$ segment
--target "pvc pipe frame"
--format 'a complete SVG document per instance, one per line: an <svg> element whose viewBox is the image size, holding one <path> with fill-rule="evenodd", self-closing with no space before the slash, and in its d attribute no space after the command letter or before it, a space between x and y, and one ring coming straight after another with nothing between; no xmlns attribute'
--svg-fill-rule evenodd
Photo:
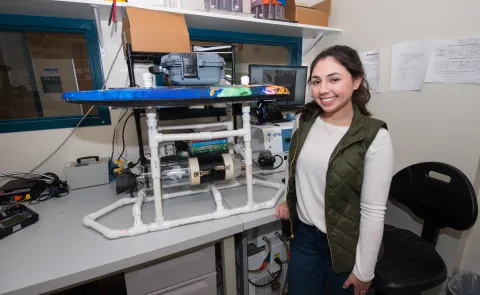
<svg viewBox="0 0 480 295"><path fill-rule="evenodd" d="M84 217L83 224L99 232L109 239L134 236L149 232L162 230L183 225L224 218L235 215L253 212L264 209L269 209L275 206L285 190L285 184L253 179L252 168L251 134L250 123L250 107L242 107L243 129L234 130L225 122L209 124L188 125L174 128L169 130L200 128L215 126L227 126L227 131L172 134L160 134L157 130L166 130L170 127L157 128L156 112L150 111L147 115L147 121L149 140L149 144L151 151L151 167L154 197L147 197L144 189L138 192L136 198L123 198L99 210ZM222 196L220 190L239 186L240 182L217 187L214 183L208 185L208 189L190 190L162 195L160 176L160 157L158 152L159 142L177 140L208 139L235 136L243 136L245 144L245 148L242 152L246 165L247 205L229 210L224 208ZM163 199L189 195L207 191L211 192L216 204L216 211L211 213L173 220L164 220L162 203ZM97 222L96 219L127 204L132 204L133 226L125 229L111 229ZM268 201L261 203L255 203L253 196L253 184L260 185L277 189L275 195ZM142 223L142 204L151 201L155 202L155 222L148 224Z"/></svg>
<svg viewBox="0 0 480 295"><path fill-rule="evenodd" d="M166 126L159 126L157 127L157 131L159 132L167 130L172 130L193 129L201 129L211 127L226 127L228 131L232 131L233 129L233 123L228 121L227 121L222 122L209 123L199 124L184 125ZM228 137L229 144L230 148L229 149L229 153L232 154L234 153L233 149L231 148L235 143L233 139L233 135ZM163 141L166 142L165 137L165 135Z"/></svg>

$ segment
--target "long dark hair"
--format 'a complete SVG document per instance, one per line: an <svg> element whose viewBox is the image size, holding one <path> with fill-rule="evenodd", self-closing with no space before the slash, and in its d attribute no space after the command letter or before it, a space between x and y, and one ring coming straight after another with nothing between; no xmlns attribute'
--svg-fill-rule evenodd
<svg viewBox="0 0 480 295"><path fill-rule="evenodd" d="M310 75L308 81L309 87L311 82L313 69L319 61L331 56L344 67L346 68L351 75L353 79L361 77L362 81L358 89L354 90L352 96L352 103L356 105L361 113L367 116L371 116L371 113L367 110L366 105L369 101L371 96L369 90L368 82L365 78L365 72L360 58L357 51L347 46L341 45L336 45L326 49L316 56L312 62L310 68ZM323 110L314 100L304 105L297 113L301 113L301 119L308 120L316 113L322 114Z"/></svg>

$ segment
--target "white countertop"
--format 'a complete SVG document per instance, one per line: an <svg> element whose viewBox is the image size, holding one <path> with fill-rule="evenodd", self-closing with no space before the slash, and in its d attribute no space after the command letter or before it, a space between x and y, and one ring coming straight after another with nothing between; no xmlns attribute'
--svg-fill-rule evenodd
<svg viewBox="0 0 480 295"><path fill-rule="evenodd" d="M245 230L246 230L276 221L275 213L276 207L270 209L266 209L250 213L237 215L242 222ZM245 205L247 200L246 193L246 186L242 186L235 189L235 191L231 190L222 190L222 194L224 202L227 203L230 208L237 208ZM270 200L276 192L276 189L268 188L254 184L254 198L256 203ZM259 176L269 181L280 183L285 176L285 172L279 172L274 174L264 175L260 174ZM284 194L277 203L277 205L286 199Z"/></svg>
<svg viewBox="0 0 480 295"><path fill-rule="evenodd" d="M172 228L167 230L149 233L133 237L109 240L97 232L84 226L81 221L83 217L117 200L114 183L110 184L72 191L68 196L58 199L52 199L29 207L41 216L37 223L0 240L0 261L2 266L0 270L0 294L38 294L58 289L106 275L199 246L215 242L253 227L275 221L274 208L221 219ZM166 219L176 219L215 211L215 203L210 193L199 194L171 199L164 201L164 214ZM132 223L131 206L125 206L99 219L101 223L114 228L129 227ZM246 187L242 186L234 189L221 190L226 208L234 208L246 204ZM275 190L270 188L254 186L254 195L257 202L265 201L273 196ZM154 221L154 203L146 203L143 207L143 220L145 223ZM277 178L281 176L268 176L269 180Z"/></svg>

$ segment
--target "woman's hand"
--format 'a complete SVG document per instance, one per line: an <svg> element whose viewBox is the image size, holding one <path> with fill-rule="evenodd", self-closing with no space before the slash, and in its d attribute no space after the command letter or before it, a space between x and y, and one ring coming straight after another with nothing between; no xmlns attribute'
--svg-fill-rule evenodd
<svg viewBox="0 0 480 295"><path fill-rule="evenodd" d="M275 215L278 218L285 219L289 219L289 211L288 206L286 201L284 201L278 206L276 210Z"/></svg>
<svg viewBox="0 0 480 295"><path fill-rule="evenodd" d="M353 285L354 289L354 295L366 295L367 291L369 288L371 284L371 282L365 282L361 281L352 273L351 273L345 282L343 286L345 289L352 285Z"/></svg>

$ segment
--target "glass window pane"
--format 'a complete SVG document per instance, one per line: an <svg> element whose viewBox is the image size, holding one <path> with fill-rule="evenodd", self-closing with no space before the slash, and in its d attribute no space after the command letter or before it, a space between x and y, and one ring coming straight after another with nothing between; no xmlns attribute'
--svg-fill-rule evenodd
<svg viewBox="0 0 480 295"><path fill-rule="evenodd" d="M290 56L288 47L278 46L263 45L249 44L239 44L236 48L236 74L238 78L244 75L248 75L248 64L254 64L289 65L290 61Z"/></svg>
<svg viewBox="0 0 480 295"><path fill-rule="evenodd" d="M289 48L284 46L259 45L257 44L246 44L234 43L235 47L235 80L239 81L241 76L248 75L248 64L260 64L283 65L290 65L290 55ZM216 45L233 45L231 43L204 41L191 41L192 45L207 45L211 46ZM222 54L226 62L225 71L227 75L231 75L232 65L232 60L228 55Z"/></svg>
<svg viewBox="0 0 480 295"><path fill-rule="evenodd" d="M26 31L9 31L1 30L0 36L0 120L45 117L71 116L84 114L89 108L80 105L64 103L61 99L62 93L68 91L89 90L93 89L93 83L84 33L67 33ZM96 109L90 113L97 113Z"/></svg>
<svg viewBox="0 0 480 295"><path fill-rule="evenodd" d="M10 32L0 31L0 119L13 119L37 117L41 116L41 107L37 107L35 98L36 86L32 81L31 70L28 69L31 67L31 61L27 60L28 54L26 43L23 32Z"/></svg>

